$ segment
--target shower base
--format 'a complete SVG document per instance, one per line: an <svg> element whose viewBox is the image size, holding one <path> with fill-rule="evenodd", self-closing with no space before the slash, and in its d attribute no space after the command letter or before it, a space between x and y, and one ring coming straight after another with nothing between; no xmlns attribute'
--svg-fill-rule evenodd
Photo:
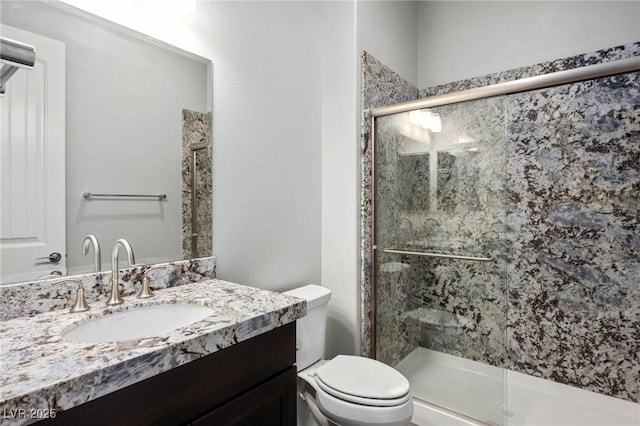
<svg viewBox="0 0 640 426"><path fill-rule="evenodd" d="M541 426L640 426L640 405L630 402L542 379L418 347L395 367L410 380L414 401L414 416L411 422L417 426L466 426L470 425Z"/></svg>

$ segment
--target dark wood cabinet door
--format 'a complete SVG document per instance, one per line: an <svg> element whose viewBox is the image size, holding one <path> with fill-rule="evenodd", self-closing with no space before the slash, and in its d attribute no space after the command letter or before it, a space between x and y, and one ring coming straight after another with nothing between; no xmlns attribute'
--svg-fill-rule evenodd
<svg viewBox="0 0 640 426"><path fill-rule="evenodd" d="M193 426L296 426L296 382L297 372L294 365L272 379L260 385L207 414L193 422Z"/></svg>

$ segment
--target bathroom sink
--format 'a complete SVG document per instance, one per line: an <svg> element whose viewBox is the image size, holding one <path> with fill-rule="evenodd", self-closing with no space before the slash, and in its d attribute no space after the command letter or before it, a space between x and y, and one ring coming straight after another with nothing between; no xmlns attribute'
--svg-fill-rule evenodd
<svg viewBox="0 0 640 426"><path fill-rule="evenodd" d="M168 304L145 307L111 314L95 319L66 331L62 336L66 340L81 343L93 343L114 342L159 336L199 321L213 314L213 310L207 307L198 305L189 305Z"/></svg>

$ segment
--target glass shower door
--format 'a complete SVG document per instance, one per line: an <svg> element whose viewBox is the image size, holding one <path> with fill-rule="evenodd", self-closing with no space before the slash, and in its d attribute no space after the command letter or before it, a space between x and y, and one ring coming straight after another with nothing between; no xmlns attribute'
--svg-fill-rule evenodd
<svg viewBox="0 0 640 426"><path fill-rule="evenodd" d="M505 239L506 97L495 97L375 118L374 185L374 238L375 254L373 275L375 284L375 358L401 370L410 380L414 397L447 409L493 424L504 424L504 412L505 318L506 294Z"/></svg>

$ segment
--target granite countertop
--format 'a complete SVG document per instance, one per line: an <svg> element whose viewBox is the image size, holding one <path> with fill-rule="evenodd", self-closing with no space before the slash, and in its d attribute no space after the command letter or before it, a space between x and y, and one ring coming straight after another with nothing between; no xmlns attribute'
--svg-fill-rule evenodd
<svg viewBox="0 0 640 426"><path fill-rule="evenodd" d="M71 314L65 309L0 322L0 424L27 424L47 416L53 412L60 412L161 373L294 321L306 314L306 302L294 297L214 279L156 291L154 298L141 300L134 297L125 298L124 304L108 308L104 302L93 303L89 312ZM75 326L110 313L159 304L198 304L212 308L215 313L201 321L173 331L161 337L109 343L76 343L64 340L61 336L65 331Z"/></svg>

